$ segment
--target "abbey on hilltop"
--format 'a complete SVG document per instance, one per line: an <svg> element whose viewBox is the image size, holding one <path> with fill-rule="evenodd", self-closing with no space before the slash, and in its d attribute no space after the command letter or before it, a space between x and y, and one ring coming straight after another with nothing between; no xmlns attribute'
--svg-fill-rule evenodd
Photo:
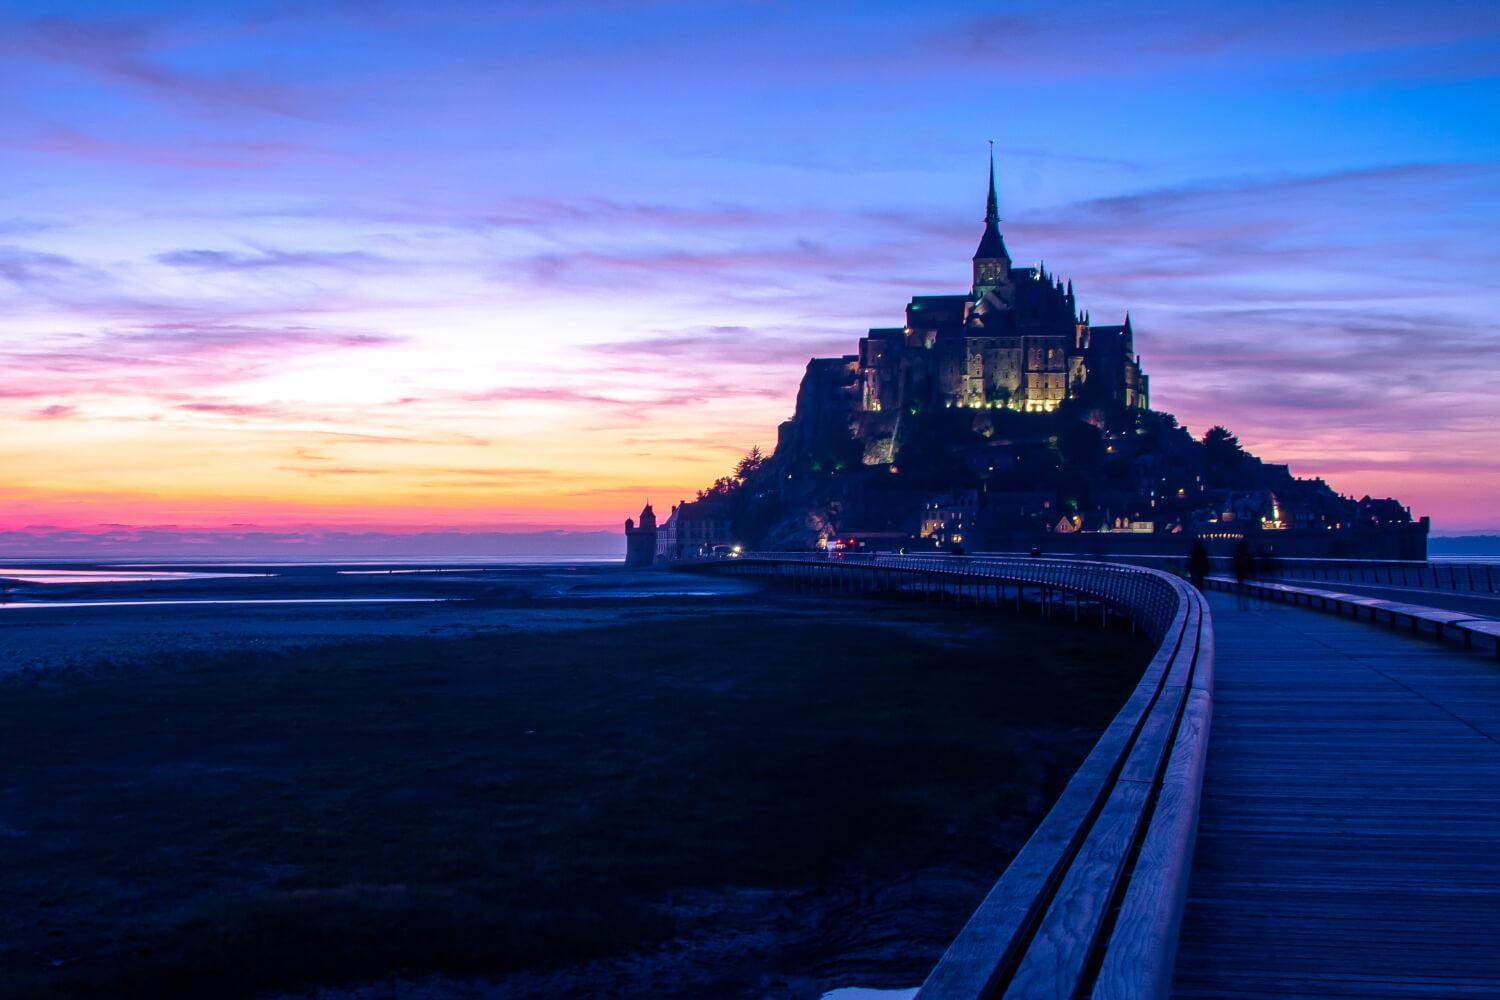
<svg viewBox="0 0 1500 1000"><path fill-rule="evenodd" d="M1041 266L1015 266L1001 232L992 153L984 228L974 256L968 293L913 297L901 326L868 330L855 354L810 360L798 391L794 415L780 426L772 456L752 450L729 475L676 505L658 526L649 504L638 524L625 522L632 565L660 562L745 547L779 549L945 550L1184 553L1196 538L1217 549L1251 541L1265 554L1425 559L1429 523L1393 499L1343 497L1319 479L1296 478L1285 465L1263 462L1218 425L1195 438L1169 413L1153 410L1128 313L1120 325L1094 326L1068 283Z"/></svg>
<svg viewBox="0 0 1500 1000"><path fill-rule="evenodd" d="M1051 412L1069 399L1094 407L1149 409L1149 384L1135 352L1132 326L1128 314L1121 325L1093 326L1087 313L1079 308L1071 282L1046 272L1045 266L1015 266L1001 234L992 152L984 231L972 259L972 285L967 294L916 296L907 304L903 326L871 329L859 343L859 354L811 361L799 397L799 416L805 399L819 426L800 428L817 437L827 421L851 420L854 434L864 445L861 459L866 465L892 462L904 419L932 409L1004 409L1027 412ZM782 433L799 430L790 422Z"/></svg>

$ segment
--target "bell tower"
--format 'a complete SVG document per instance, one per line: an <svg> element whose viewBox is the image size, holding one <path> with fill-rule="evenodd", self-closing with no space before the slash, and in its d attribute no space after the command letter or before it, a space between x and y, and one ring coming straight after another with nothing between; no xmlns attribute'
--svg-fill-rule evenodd
<svg viewBox="0 0 1500 1000"><path fill-rule="evenodd" d="M973 294L977 299L998 286L1008 284L1011 261L999 228L999 217L995 182L993 144L991 140L988 198L984 233L973 257Z"/></svg>

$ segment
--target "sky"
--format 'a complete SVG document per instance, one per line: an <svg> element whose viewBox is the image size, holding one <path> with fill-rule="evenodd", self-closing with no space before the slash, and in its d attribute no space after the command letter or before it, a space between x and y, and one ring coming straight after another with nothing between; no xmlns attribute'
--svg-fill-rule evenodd
<svg viewBox="0 0 1500 1000"><path fill-rule="evenodd" d="M753 446L770 449L810 356L851 353L866 328L896 323L910 295L964 291L984 212L987 140L995 140L1003 228L1012 256L1069 277L1096 324L1131 317L1156 406L1197 432L1224 423L1255 453L1353 495L1398 496L1443 533L1500 529L1500 3L1233 3L743 3L557 0L551 4L388 0L55 3L9 0L0 8L0 533L78 538L101 532L512 531L613 528L643 504L689 498Z"/></svg>

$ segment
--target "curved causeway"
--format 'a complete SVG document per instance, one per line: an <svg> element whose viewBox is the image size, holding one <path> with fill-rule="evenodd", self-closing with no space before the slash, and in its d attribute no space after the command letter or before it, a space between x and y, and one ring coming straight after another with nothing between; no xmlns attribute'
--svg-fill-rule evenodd
<svg viewBox="0 0 1500 1000"><path fill-rule="evenodd" d="M901 556L825 559L806 554L751 553L740 559L703 561L682 568L763 577L790 584L831 590L920 593L980 604L1034 603L1046 609L1070 606L1079 615L1084 604L1128 617L1159 645L1141 680L1042 821L929 975L918 994L925 1000L975 1000L986 997L1050 997L1149 998L1167 995L1193 846L1212 698L1213 630L1202 594L1163 571L1108 563L1020 558Z"/></svg>
<svg viewBox="0 0 1500 1000"><path fill-rule="evenodd" d="M769 577L818 590L920 592L965 602L1101 609L1129 616L1160 645L1141 682L1058 800L924 983L919 1000L980 1000L984 998L1369 998L1500 997L1500 673L1492 659L1379 625L1279 603L1244 607L1221 593L1209 599L1167 573L1108 563L1017 558L911 557L818 558L753 553L742 560L683 567Z"/></svg>

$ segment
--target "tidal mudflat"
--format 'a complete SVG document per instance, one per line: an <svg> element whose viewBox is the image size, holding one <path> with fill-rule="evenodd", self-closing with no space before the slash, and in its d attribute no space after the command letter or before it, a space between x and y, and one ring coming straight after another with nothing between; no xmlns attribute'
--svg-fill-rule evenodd
<svg viewBox="0 0 1500 1000"><path fill-rule="evenodd" d="M909 986L919 981L1028 833L1139 676L1148 648L1125 633L897 601L825 600L674 574L559 567L421 574L334 574L127 583L20 594L22 600L296 597L443 597L436 603L0 608L0 846L0 996L815 997L834 985Z"/></svg>

